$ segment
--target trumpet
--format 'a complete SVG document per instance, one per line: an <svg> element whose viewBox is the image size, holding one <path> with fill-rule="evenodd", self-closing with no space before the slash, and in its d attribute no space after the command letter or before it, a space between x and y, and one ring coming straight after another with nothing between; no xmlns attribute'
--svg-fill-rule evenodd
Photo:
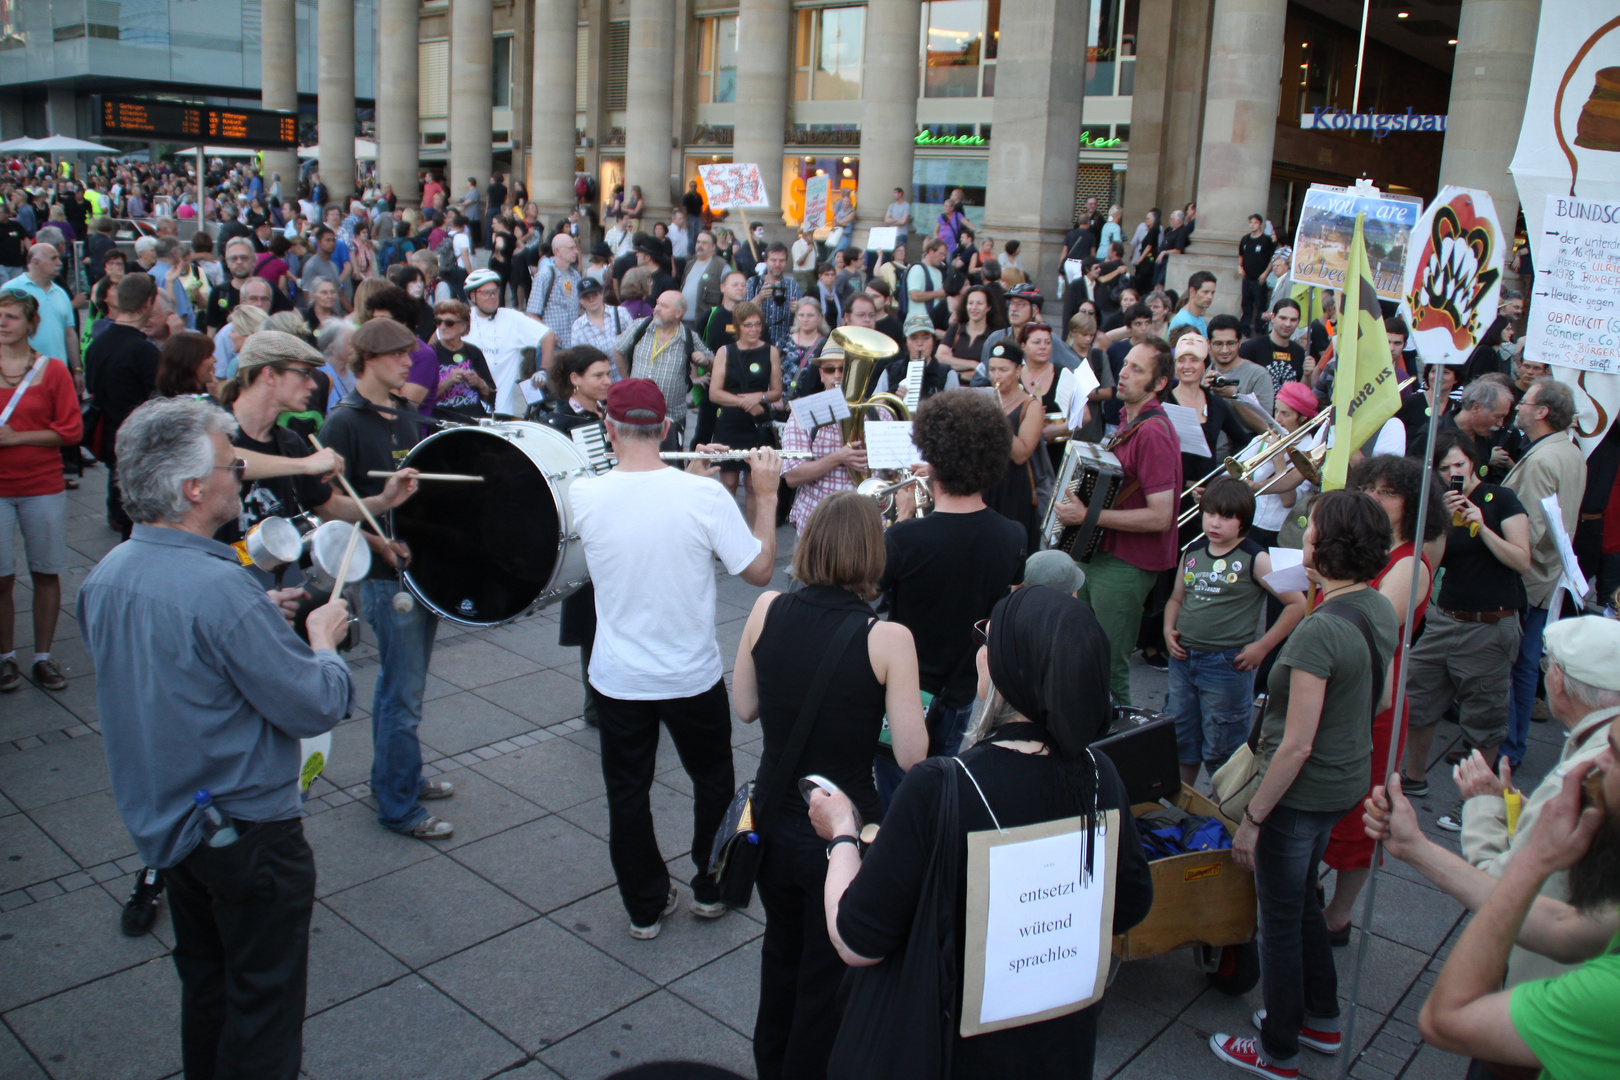
<svg viewBox="0 0 1620 1080"><path fill-rule="evenodd" d="M887 516L895 511L895 496L899 491L912 484L916 484L919 511L925 514L932 504L932 496L924 476L908 472L900 481L889 483L878 477L871 477L861 482L856 489L858 493L874 500L878 505L881 513Z"/></svg>
<svg viewBox="0 0 1620 1080"><path fill-rule="evenodd" d="M707 452L663 452L659 454L661 460L675 462L706 461L713 462L744 461L759 448ZM777 456L784 460L814 460L819 455L806 451L787 451L777 450Z"/></svg>

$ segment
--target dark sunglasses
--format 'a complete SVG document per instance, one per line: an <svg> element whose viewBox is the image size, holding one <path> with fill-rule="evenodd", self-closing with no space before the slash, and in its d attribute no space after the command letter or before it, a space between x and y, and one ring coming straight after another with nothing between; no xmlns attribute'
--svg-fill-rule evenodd
<svg viewBox="0 0 1620 1080"><path fill-rule="evenodd" d="M235 480L239 483L243 482L245 478L245 473L248 463L243 459L237 458L227 465L214 465L213 468L218 469L228 469L232 470Z"/></svg>
<svg viewBox="0 0 1620 1080"><path fill-rule="evenodd" d="M844 369L844 365L840 364L825 364L820 366L820 371L827 374L841 373Z"/></svg>
<svg viewBox="0 0 1620 1080"><path fill-rule="evenodd" d="M987 645L988 641L988 634L990 626L990 619L986 618L973 624L972 629L972 635L974 640L977 645Z"/></svg>
<svg viewBox="0 0 1620 1080"><path fill-rule="evenodd" d="M459 318L451 317L444 317L435 319L436 324L440 326L452 326L459 325L461 321Z"/></svg>

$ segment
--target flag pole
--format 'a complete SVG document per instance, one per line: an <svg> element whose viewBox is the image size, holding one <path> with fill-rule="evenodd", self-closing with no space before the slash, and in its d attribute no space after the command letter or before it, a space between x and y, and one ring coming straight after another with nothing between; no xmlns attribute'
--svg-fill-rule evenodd
<svg viewBox="0 0 1620 1080"><path fill-rule="evenodd" d="M1429 413L1421 485L1413 528L1414 536L1413 564L1406 610L1403 614L1400 650L1397 654L1400 664L1394 695L1389 748L1382 777L1374 776L1374 785L1386 782L1397 766L1404 729L1404 713L1409 669L1408 654L1411 645L1421 577L1424 530L1432 485L1432 460L1437 437L1439 420L1437 408L1442 380L1440 364L1429 366ZM1353 1041L1363 973L1367 959L1378 889L1383 844L1375 841L1371 859L1361 931L1353 970L1338 1080L1347 1080L1353 1058L1358 1057Z"/></svg>

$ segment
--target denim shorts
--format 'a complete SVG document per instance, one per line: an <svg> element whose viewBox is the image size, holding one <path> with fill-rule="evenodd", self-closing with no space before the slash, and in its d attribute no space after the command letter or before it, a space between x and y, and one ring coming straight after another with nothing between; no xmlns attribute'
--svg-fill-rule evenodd
<svg viewBox="0 0 1620 1080"><path fill-rule="evenodd" d="M0 578L14 575L16 565L15 536L20 527L29 570L32 574L57 575L67 569L68 551L65 539L66 491L47 495L16 497L0 497Z"/></svg>
<svg viewBox="0 0 1620 1080"><path fill-rule="evenodd" d="M1186 661L1170 657L1167 712L1175 719L1179 763L1186 765L1205 763L1218 768L1247 738L1252 725L1255 672L1237 670L1235 663L1239 648L1216 651L1189 651Z"/></svg>

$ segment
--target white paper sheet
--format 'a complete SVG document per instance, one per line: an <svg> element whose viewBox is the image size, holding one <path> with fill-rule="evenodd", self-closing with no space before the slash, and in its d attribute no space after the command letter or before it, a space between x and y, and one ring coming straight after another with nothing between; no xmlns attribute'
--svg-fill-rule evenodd
<svg viewBox="0 0 1620 1080"><path fill-rule="evenodd" d="M808 433L813 433L818 428L851 416L849 406L841 390L835 388L795 399L790 402L791 409L801 428Z"/></svg>
<svg viewBox="0 0 1620 1080"><path fill-rule="evenodd" d="M1239 393L1236 398L1251 406L1259 416L1263 418L1271 431L1277 434L1286 434L1285 430L1275 420L1265 407L1259 401L1257 395L1250 393Z"/></svg>
<svg viewBox="0 0 1620 1080"><path fill-rule="evenodd" d="M898 226L882 226L869 229L864 250L868 251L891 252L895 249L898 243Z"/></svg>
<svg viewBox="0 0 1620 1080"><path fill-rule="evenodd" d="M1566 589L1578 604L1586 592L1586 578L1579 566L1570 536L1564 528L1558 495L1556 493L1543 498L1541 502L1549 532L1553 537L1560 555L1563 571L1559 584Z"/></svg>
<svg viewBox="0 0 1620 1080"><path fill-rule="evenodd" d="M1303 564L1303 552L1299 549L1280 547L1270 547L1269 552L1273 571L1262 579L1274 592L1280 593L1305 591L1309 586L1309 579Z"/></svg>
<svg viewBox="0 0 1620 1080"><path fill-rule="evenodd" d="M1089 362L1082 361L1073 371L1076 383L1076 390L1069 400L1066 412L1066 422L1071 432L1079 429L1084 423L1084 411L1089 395L1101 385Z"/></svg>
<svg viewBox="0 0 1620 1080"><path fill-rule="evenodd" d="M912 421L873 421L869 420L864 426L864 430L868 467L874 470L905 469L922 462L923 458L912 441Z"/></svg>
<svg viewBox="0 0 1620 1080"><path fill-rule="evenodd" d="M1039 1012L1087 998L1095 988L1104 885L1102 874L1080 878L1083 833L1073 832L1052 837L997 846L990 850L989 914L985 950L985 978L980 1023Z"/></svg>
<svg viewBox="0 0 1620 1080"><path fill-rule="evenodd" d="M518 381L517 386L526 404L533 404L543 401L545 397L544 388L536 387L531 379L523 379Z"/></svg>
<svg viewBox="0 0 1620 1080"><path fill-rule="evenodd" d="M1170 402L1161 405L1174 426L1180 441L1180 452L1206 458L1211 456L1211 450L1202 430L1196 410Z"/></svg>

